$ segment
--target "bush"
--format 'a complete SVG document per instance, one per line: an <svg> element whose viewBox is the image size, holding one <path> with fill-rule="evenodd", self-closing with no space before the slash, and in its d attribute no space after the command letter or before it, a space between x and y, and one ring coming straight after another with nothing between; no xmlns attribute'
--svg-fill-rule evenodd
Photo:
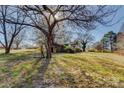
<svg viewBox="0 0 124 93"><path fill-rule="evenodd" d="M81 52L83 51L79 48L77 48L76 47L75 52Z"/></svg>
<svg viewBox="0 0 124 93"><path fill-rule="evenodd" d="M75 53L75 51L71 48L69 48L65 51L67 51L67 53Z"/></svg>
<svg viewBox="0 0 124 93"><path fill-rule="evenodd" d="M107 53L111 53L111 51L109 50L103 50L103 52Z"/></svg>
<svg viewBox="0 0 124 93"><path fill-rule="evenodd" d="M68 44L64 44L64 48L68 48L70 46Z"/></svg>
<svg viewBox="0 0 124 93"><path fill-rule="evenodd" d="M68 45L64 45L64 50L63 48L64 51L62 52L68 53L72 53L81 52L83 51L79 48L75 48L71 47Z"/></svg>
<svg viewBox="0 0 124 93"><path fill-rule="evenodd" d="M65 49L64 51L68 53L74 53L75 52L73 48L68 48L70 47L66 48Z"/></svg>

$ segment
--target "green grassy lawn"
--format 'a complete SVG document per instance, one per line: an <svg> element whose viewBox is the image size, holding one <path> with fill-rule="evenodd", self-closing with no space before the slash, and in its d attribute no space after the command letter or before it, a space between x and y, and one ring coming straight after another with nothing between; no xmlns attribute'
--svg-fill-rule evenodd
<svg viewBox="0 0 124 93"><path fill-rule="evenodd" d="M124 57L116 54L104 53L79 53L77 54L67 54L55 55L53 59L52 60L51 64L50 64L48 69L44 78L53 83L50 84L54 84L57 88L58 86L61 87L124 87Z"/></svg>
<svg viewBox="0 0 124 93"><path fill-rule="evenodd" d="M34 57L36 51L37 53L37 50L29 49L27 50L11 50L13 51L9 54L5 55L2 49L0 56L0 87L32 87L31 81L32 83L32 78L36 73L37 75L38 69L40 67L41 63L36 61L38 60L35 58Z"/></svg>
<svg viewBox="0 0 124 93"><path fill-rule="evenodd" d="M48 67L43 77L44 81L43 81L45 86L48 87L124 87L124 56L119 55L115 54L107 53L77 53L75 54L54 54ZM14 51L11 54L7 55L7 56L2 53L0 55L0 87L33 87L34 76L36 80L36 76L40 73L38 71L41 66L42 66L42 62L37 62L37 59L33 57L35 52L37 51L33 50L29 50L17 51L18 50Z"/></svg>

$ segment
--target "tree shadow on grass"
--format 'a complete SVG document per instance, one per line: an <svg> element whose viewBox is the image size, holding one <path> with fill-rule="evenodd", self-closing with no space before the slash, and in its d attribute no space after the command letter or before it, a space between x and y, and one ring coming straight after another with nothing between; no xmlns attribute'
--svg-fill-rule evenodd
<svg viewBox="0 0 124 93"><path fill-rule="evenodd" d="M35 78L34 82L33 83L33 87L38 88L42 88L46 87L46 86L44 82L44 76L47 69L50 63L50 59L41 59L42 63L41 67L38 69L38 74Z"/></svg>
<svg viewBox="0 0 124 93"><path fill-rule="evenodd" d="M12 53L7 55L3 54L0 54L0 58L1 60L5 60L6 61L5 64L7 67L9 69L15 65L17 65L23 62L25 62L25 61L30 59L29 63L32 59L36 59L37 60L33 62L32 67L31 69L27 70L26 74L25 76L25 72L23 75L23 71L20 72L21 76L20 78L19 76L19 81L15 82L16 83L9 86L12 87L44 87L43 81L44 75L47 69L50 62L50 60L44 58L38 57L34 58L33 56L36 54L30 55L32 54L22 54L24 55L20 54L16 54ZM12 72L9 71L7 75L11 77L12 76ZM34 74L32 74L36 69L38 72Z"/></svg>
<svg viewBox="0 0 124 93"><path fill-rule="evenodd" d="M12 87L27 87L31 88L29 87L36 88L40 88L45 87L44 82L44 75L47 69L50 62L50 60L42 58L37 58L37 59L32 66L33 68L27 72L28 74L27 73L28 77L27 75L25 79L23 76L25 75L22 75L21 79L23 80L21 80L16 84ZM35 72L33 71L37 69L39 71L38 72L32 75L32 72ZM40 64L42 65L38 68L37 68L37 64L38 66Z"/></svg>
<svg viewBox="0 0 124 93"><path fill-rule="evenodd" d="M34 71L38 69L37 67L38 63L42 60L40 58L38 59L36 59L36 61L32 63L32 67L31 68L26 70L26 73L23 73L23 66L22 69L20 72L21 76L19 77L19 81L16 81L15 84L14 83L12 87L15 88L21 88L28 87L32 87L32 82L31 81L33 80L34 76L34 74L31 74L35 72ZM21 75L21 73L22 73L22 74ZM35 76L36 76L37 75L35 75Z"/></svg>

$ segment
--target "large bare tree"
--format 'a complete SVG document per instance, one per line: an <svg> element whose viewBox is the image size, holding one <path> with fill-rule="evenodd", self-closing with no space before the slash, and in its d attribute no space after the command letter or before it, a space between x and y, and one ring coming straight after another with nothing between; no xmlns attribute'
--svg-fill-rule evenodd
<svg viewBox="0 0 124 93"><path fill-rule="evenodd" d="M81 30L78 34L78 38L77 39L82 45L83 52L87 51L86 50L87 45L88 47L88 44L93 43L93 42L95 38L91 33L90 31L83 32L83 30L81 33Z"/></svg>
<svg viewBox="0 0 124 93"><path fill-rule="evenodd" d="M9 18L13 19L13 17L15 22L19 22L20 19L23 20L22 24L24 21L25 18L21 16L21 14L19 10L19 9L9 6L0 6L0 20L1 18L0 23L0 27L1 25L0 29L0 33L3 38L3 40L0 40L1 45L5 48L5 52L6 54L10 53L10 50L13 42L15 38L20 32L20 31L24 29L25 26L24 26L21 24L20 25L16 24L10 24L5 21Z"/></svg>

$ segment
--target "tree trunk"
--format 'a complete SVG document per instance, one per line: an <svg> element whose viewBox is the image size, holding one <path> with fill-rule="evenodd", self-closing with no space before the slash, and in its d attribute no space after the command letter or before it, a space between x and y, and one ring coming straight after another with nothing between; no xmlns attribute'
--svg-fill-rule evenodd
<svg viewBox="0 0 124 93"><path fill-rule="evenodd" d="M83 52L86 52L86 44L83 44L83 48L82 46Z"/></svg>
<svg viewBox="0 0 124 93"><path fill-rule="evenodd" d="M52 58L52 51L53 39L54 39L52 33L53 30L55 26L56 22L57 21L54 21L49 28L48 32L49 31L50 32L46 35L47 37L47 58L50 59Z"/></svg>
<svg viewBox="0 0 124 93"><path fill-rule="evenodd" d="M51 41L51 36L50 34L47 38L47 57L48 59L52 58L52 50L51 52L52 46L52 41L51 43L52 39Z"/></svg>
<svg viewBox="0 0 124 93"><path fill-rule="evenodd" d="M111 44L111 52L113 52L113 46Z"/></svg>
<svg viewBox="0 0 124 93"><path fill-rule="evenodd" d="M8 48L5 48L5 54L9 54L10 52L10 48L6 47Z"/></svg>
<svg viewBox="0 0 124 93"><path fill-rule="evenodd" d="M83 52L86 52L86 46L83 46Z"/></svg>
<svg viewBox="0 0 124 93"><path fill-rule="evenodd" d="M51 45L48 41L49 44L47 46L47 57L48 59L52 58Z"/></svg>
<svg viewBox="0 0 124 93"><path fill-rule="evenodd" d="M42 58L46 57L44 55L44 51L43 46L40 46L41 58L44 57Z"/></svg>
<svg viewBox="0 0 124 93"><path fill-rule="evenodd" d="M111 52L113 52L113 44L111 40L110 45L111 50L110 48Z"/></svg>

